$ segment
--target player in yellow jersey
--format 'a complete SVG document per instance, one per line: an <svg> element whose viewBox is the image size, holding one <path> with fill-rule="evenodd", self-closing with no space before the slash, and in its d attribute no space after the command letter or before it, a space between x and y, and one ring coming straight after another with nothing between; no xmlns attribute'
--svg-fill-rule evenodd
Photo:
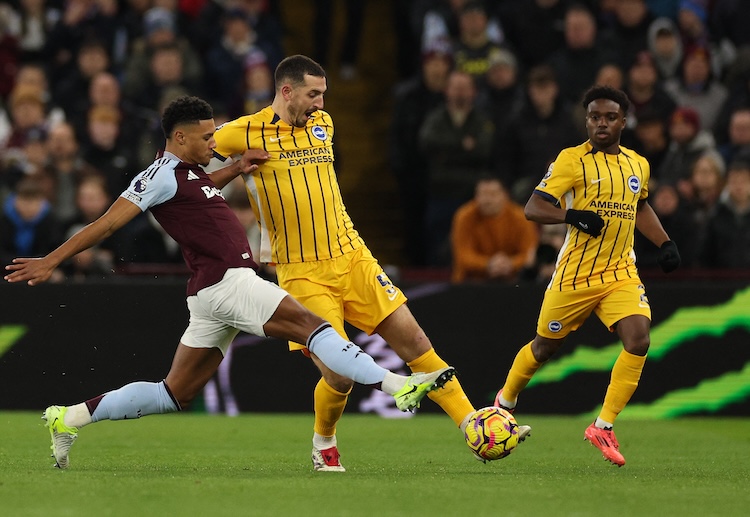
<svg viewBox="0 0 750 517"><path fill-rule="evenodd" d="M659 263L665 272L671 272L680 265L679 253L647 201L650 167L645 158L619 145L630 101L623 92L609 87L596 86L586 92L583 103L589 140L578 146L562 150L534 191L525 208L526 218L544 224L567 223L569 227L540 311L535 338L518 352L502 389L498 392L495 405L511 410L515 408L518 395L541 365L559 349L567 335L579 328L592 312L612 331L617 331L624 349L616 360L600 414L585 432L585 438L600 450L606 459L620 467L626 463L612 428L617 416L628 402L637 387L650 343L650 306L636 267L636 259L633 249L635 228L660 248Z"/></svg>
<svg viewBox="0 0 750 517"><path fill-rule="evenodd" d="M214 135L217 142L216 155L223 159L240 155L248 149L264 149L269 158L245 180L252 207L261 226L260 263L275 263L279 284L311 311L326 318L341 335L345 336L344 320L369 334L379 333L414 372L432 371L446 366L406 305L407 298L390 280L356 231L343 203L334 168L333 138L334 126L330 115L323 110L327 82L325 72L319 64L302 55L285 58L275 70L275 95L272 105L254 114L241 117L219 127ZM333 372L312 355L323 376L314 390L315 417L312 458L314 469L320 471L342 471L335 433L353 382ZM429 394L461 429L474 410L458 381L453 379L443 389ZM301 344L290 343L291 349L305 349Z"/></svg>

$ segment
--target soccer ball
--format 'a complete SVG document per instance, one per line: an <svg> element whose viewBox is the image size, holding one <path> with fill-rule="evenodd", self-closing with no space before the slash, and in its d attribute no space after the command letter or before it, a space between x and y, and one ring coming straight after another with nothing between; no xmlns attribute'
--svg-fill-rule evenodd
<svg viewBox="0 0 750 517"><path fill-rule="evenodd" d="M519 444L518 425L512 414L506 410L498 407L491 406L477 410L471 417L465 429L465 437L467 444L477 459L483 462L505 458Z"/></svg>

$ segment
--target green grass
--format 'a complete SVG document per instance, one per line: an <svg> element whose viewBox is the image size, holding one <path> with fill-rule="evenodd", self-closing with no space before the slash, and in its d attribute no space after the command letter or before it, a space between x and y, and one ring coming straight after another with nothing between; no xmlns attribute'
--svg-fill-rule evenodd
<svg viewBox="0 0 750 517"><path fill-rule="evenodd" d="M246 516L393 516L410 515L595 516L746 516L750 505L750 419L707 418L618 422L617 433L628 464L619 469L603 461L599 452L581 439L588 419L531 415L522 421L535 427L531 438L505 459L484 465L474 460L447 416L421 414L406 420L389 420L367 415L345 415L338 432L346 473L313 473L309 459L312 419L310 415L246 415L234 418L196 414L153 416L136 421L98 423L82 430L71 454L71 468L65 471L52 468L47 431L36 412L1 412L0 421L5 431L0 447L0 513L4 516Z"/></svg>

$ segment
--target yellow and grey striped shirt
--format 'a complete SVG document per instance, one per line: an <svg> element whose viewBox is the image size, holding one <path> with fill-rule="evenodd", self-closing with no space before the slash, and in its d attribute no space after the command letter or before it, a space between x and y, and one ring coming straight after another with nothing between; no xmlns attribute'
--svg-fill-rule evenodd
<svg viewBox="0 0 750 517"><path fill-rule="evenodd" d="M636 216L639 201L647 199L650 167L646 159L629 149L620 146L620 154L608 154L593 149L590 142L562 150L534 192L553 202L559 201L563 208L594 211L604 219L605 225L599 237L593 237L570 225L558 257L555 271L547 289L565 291L637 277L636 260L633 247Z"/></svg>
<svg viewBox="0 0 750 517"><path fill-rule="evenodd" d="M246 185L251 204L261 227L261 245L259 263L291 263L323 260L337 257L364 245L349 216L344 205L334 168L333 139L334 131L333 122L329 114L322 110L315 112L304 128L294 127L283 121L268 107L256 113L241 117L220 126L214 135L217 143L215 153L221 158L239 155L249 148L265 149L271 157L246 179Z"/></svg>

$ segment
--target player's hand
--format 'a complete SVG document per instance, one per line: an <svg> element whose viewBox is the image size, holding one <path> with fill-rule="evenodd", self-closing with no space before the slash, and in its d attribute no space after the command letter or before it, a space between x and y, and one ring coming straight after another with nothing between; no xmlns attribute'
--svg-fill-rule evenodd
<svg viewBox="0 0 750 517"><path fill-rule="evenodd" d="M240 162L240 169L243 174L250 174L259 168L259 162L266 161L269 157L269 153L262 149L247 149L242 155Z"/></svg>
<svg viewBox="0 0 750 517"><path fill-rule="evenodd" d="M669 273L677 269L682 261L677 247L675 241L668 240L661 245L657 259L657 262L661 268L665 273Z"/></svg>
<svg viewBox="0 0 750 517"><path fill-rule="evenodd" d="M4 276L4 279L10 283L22 281L27 281L28 285L33 286L48 280L56 268L43 258L15 258L12 264L6 266L5 269L13 272Z"/></svg>
<svg viewBox="0 0 750 517"><path fill-rule="evenodd" d="M565 216L565 222L590 235L597 237L600 235L605 223L601 217L593 211L568 209Z"/></svg>

